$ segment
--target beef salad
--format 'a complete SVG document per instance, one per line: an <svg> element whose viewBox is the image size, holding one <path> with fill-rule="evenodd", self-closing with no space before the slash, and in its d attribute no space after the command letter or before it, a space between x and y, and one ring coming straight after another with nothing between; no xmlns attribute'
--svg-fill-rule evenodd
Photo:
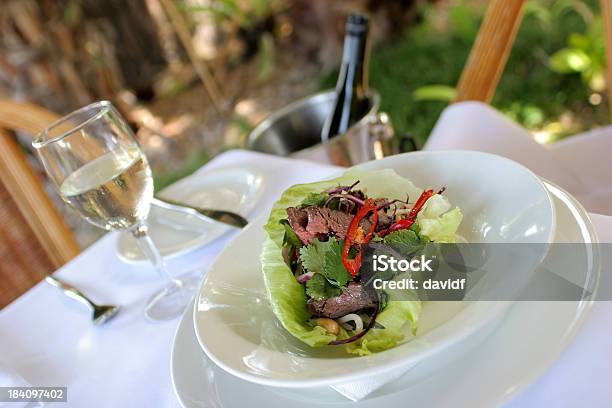
<svg viewBox="0 0 612 408"><path fill-rule="evenodd" d="M393 347L405 340L407 328L416 333L421 306L420 300L389 300L384 291L374 290L363 263L365 250L376 245L384 245L404 253L426 242L455 242L457 229L461 221L461 211L457 208L452 209L443 188L422 190L392 170L364 171L353 170L336 179L294 186L288 189L274 206L266 227L267 236L261 256L264 278L272 309L283 325L291 334L313 347L344 345L349 353L364 355Z"/></svg>

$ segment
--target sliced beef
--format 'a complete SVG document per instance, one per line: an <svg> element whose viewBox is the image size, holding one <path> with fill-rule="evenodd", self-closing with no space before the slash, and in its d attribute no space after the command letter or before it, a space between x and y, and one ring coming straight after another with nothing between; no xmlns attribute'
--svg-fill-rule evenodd
<svg viewBox="0 0 612 408"><path fill-rule="evenodd" d="M287 211L289 224L304 244L308 244L315 238L322 238L328 235L334 235L340 239L344 239L353 216L342 211L312 206L303 209L292 207L288 208Z"/></svg>
<svg viewBox="0 0 612 408"><path fill-rule="evenodd" d="M287 208L288 220L290 225L303 243L307 245L315 238L323 238L327 236L332 235L340 239L344 239L354 215L344 211L336 210L314 206L303 208L291 207ZM375 230L378 231L388 228L392 222L392 218L388 216L381 210L379 212L378 223ZM372 215L360 221L360 225L366 234L370 230L372 223Z"/></svg>
<svg viewBox="0 0 612 408"><path fill-rule="evenodd" d="M339 296L323 300L319 300L311 299L307 302L308 308L311 314L318 317L325 317L334 319L352 313L368 309L374 308L376 304L375 295L370 294L360 283L352 282L348 285Z"/></svg>
<svg viewBox="0 0 612 408"><path fill-rule="evenodd" d="M376 232L389 228L392 224L393 223L393 219L392 217L387 215L381 209L378 214L378 222L376 228Z"/></svg>
<svg viewBox="0 0 612 408"><path fill-rule="evenodd" d="M314 238L314 234L312 234L305 229L308 224L308 215L305 210L293 207L290 207L286 209L288 216L288 221L291 227L296 234L303 243L307 244Z"/></svg>
<svg viewBox="0 0 612 408"><path fill-rule="evenodd" d="M334 221L330 219L330 210L326 208L322 208L314 206L305 208L307 214L308 220L307 230L314 234L326 234L335 228L339 227L338 225L334 225ZM340 212L339 212L341 214L345 214Z"/></svg>
<svg viewBox="0 0 612 408"><path fill-rule="evenodd" d="M337 209L343 212L348 213L355 215L358 210L358 206L354 202L345 199L340 201Z"/></svg>
<svg viewBox="0 0 612 408"><path fill-rule="evenodd" d="M382 209L378 211L378 222L376 228L376 232L389 228L393 222L393 218L386 214L386 209ZM375 205L380 206L388 202L388 199L384 198L374 199ZM372 215L370 215L368 219L372 220Z"/></svg>
<svg viewBox="0 0 612 408"><path fill-rule="evenodd" d="M307 208L309 223L309 225L314 224L320 233L328 234L330 233L341 239L345 238L350 224L354 216L338 210L333 210L328 208L312 207Z"/></svg>

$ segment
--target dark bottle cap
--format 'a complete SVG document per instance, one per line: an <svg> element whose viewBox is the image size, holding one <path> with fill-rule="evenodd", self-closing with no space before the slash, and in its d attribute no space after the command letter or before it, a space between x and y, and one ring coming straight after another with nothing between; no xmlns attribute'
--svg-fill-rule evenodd
<svg viewBox="0 0 612 408"><path fill-rule="evenodd" d="M346 26L346 34L351 35L355 35L359 36L367 34L369 26L369 19L366 15L360 14L350 14L347 19Z"/></svg>

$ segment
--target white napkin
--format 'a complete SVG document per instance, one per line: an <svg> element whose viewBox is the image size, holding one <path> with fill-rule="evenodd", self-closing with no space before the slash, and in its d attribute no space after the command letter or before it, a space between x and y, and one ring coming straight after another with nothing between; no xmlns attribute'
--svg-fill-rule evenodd
<svg viewBox="0 0 612 408"><path fill-rule="evenodd" d="M451 150L456 149L477 150L501 155L523 164L537 174L558 184L577 197L589 211L612 215L612 162L609 158L612 147L612 127L606 127L570 137L559 142L547 145L537 143L529 132L486 104L471 101L452 105L445 109L432 132L423 150Z"/></svg>
<svg viewBox="0 0 612 408"><path fill-rule="evenodd" d="M486 104L475 102L465 102L451 105L443 111L423 150L453 150L457 149L482 151L504 156L520 163L542 176L562 186L572 193L585 192L580 179L546 148L535 142L529 132Z"/></svg>
<svg viewBox="0 0 612 408"><path fill-rule="evenodd" d="M350 383L333 385L330 387L348 399L355 402L360 401L381 387L399 378L415 366L416 364L410 366L368 379L369 380L355 381Z"/></svg>
<svg viewBox="0 0 612 408"><path fill-rule="evenodd" d="M603 185L612 185L612 160L610 160L610 154L612 151L612 126L607 126L572 136L546 146L551 152L558 159L565 165L571 168L590 192L599 191Z"/></svg>
<svg viewBox="0 0 612 408"><path fill-rule="evenodd" d="M601 214L612 215L612 161L609 156L612 151L612 125L573 136L547 146L552 153L578 176L586 191L575 194L577 198L589 211Z"/></svg>

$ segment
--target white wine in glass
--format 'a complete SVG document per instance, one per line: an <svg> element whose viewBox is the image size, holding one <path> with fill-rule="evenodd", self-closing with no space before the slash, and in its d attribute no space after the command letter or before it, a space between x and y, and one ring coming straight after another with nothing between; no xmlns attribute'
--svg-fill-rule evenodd
<svg viewBox="0 0 612 408"><path fill-rule="evenodd" d="M160 254L147 232L146 222L153 196L153 180L148 161L137 143L133 133L123 118L109 102L103 101L89 105L70 114L47 127L36 139L33 144L44 167L63 200L73 208L90 223L106 230L129 230L136 238L142 251L151 261L160 275L167 280L167 284L150 299L144 313L152 320L163 320L180 315L190 300L201 277L200 271L192 271L177 277L170 275Z"/></svg>
<svg viewBox="0 0 612 408"><path fill-rule="evenodd" d="M146 159L138 148L129 148L126 152L112 153L107 153L88 163L68 176L61 185L59 191L64 201L73 207L92 224L105 229L124 229L129 228L147 217L153 192L153 182L151 172Z"/></svg>

